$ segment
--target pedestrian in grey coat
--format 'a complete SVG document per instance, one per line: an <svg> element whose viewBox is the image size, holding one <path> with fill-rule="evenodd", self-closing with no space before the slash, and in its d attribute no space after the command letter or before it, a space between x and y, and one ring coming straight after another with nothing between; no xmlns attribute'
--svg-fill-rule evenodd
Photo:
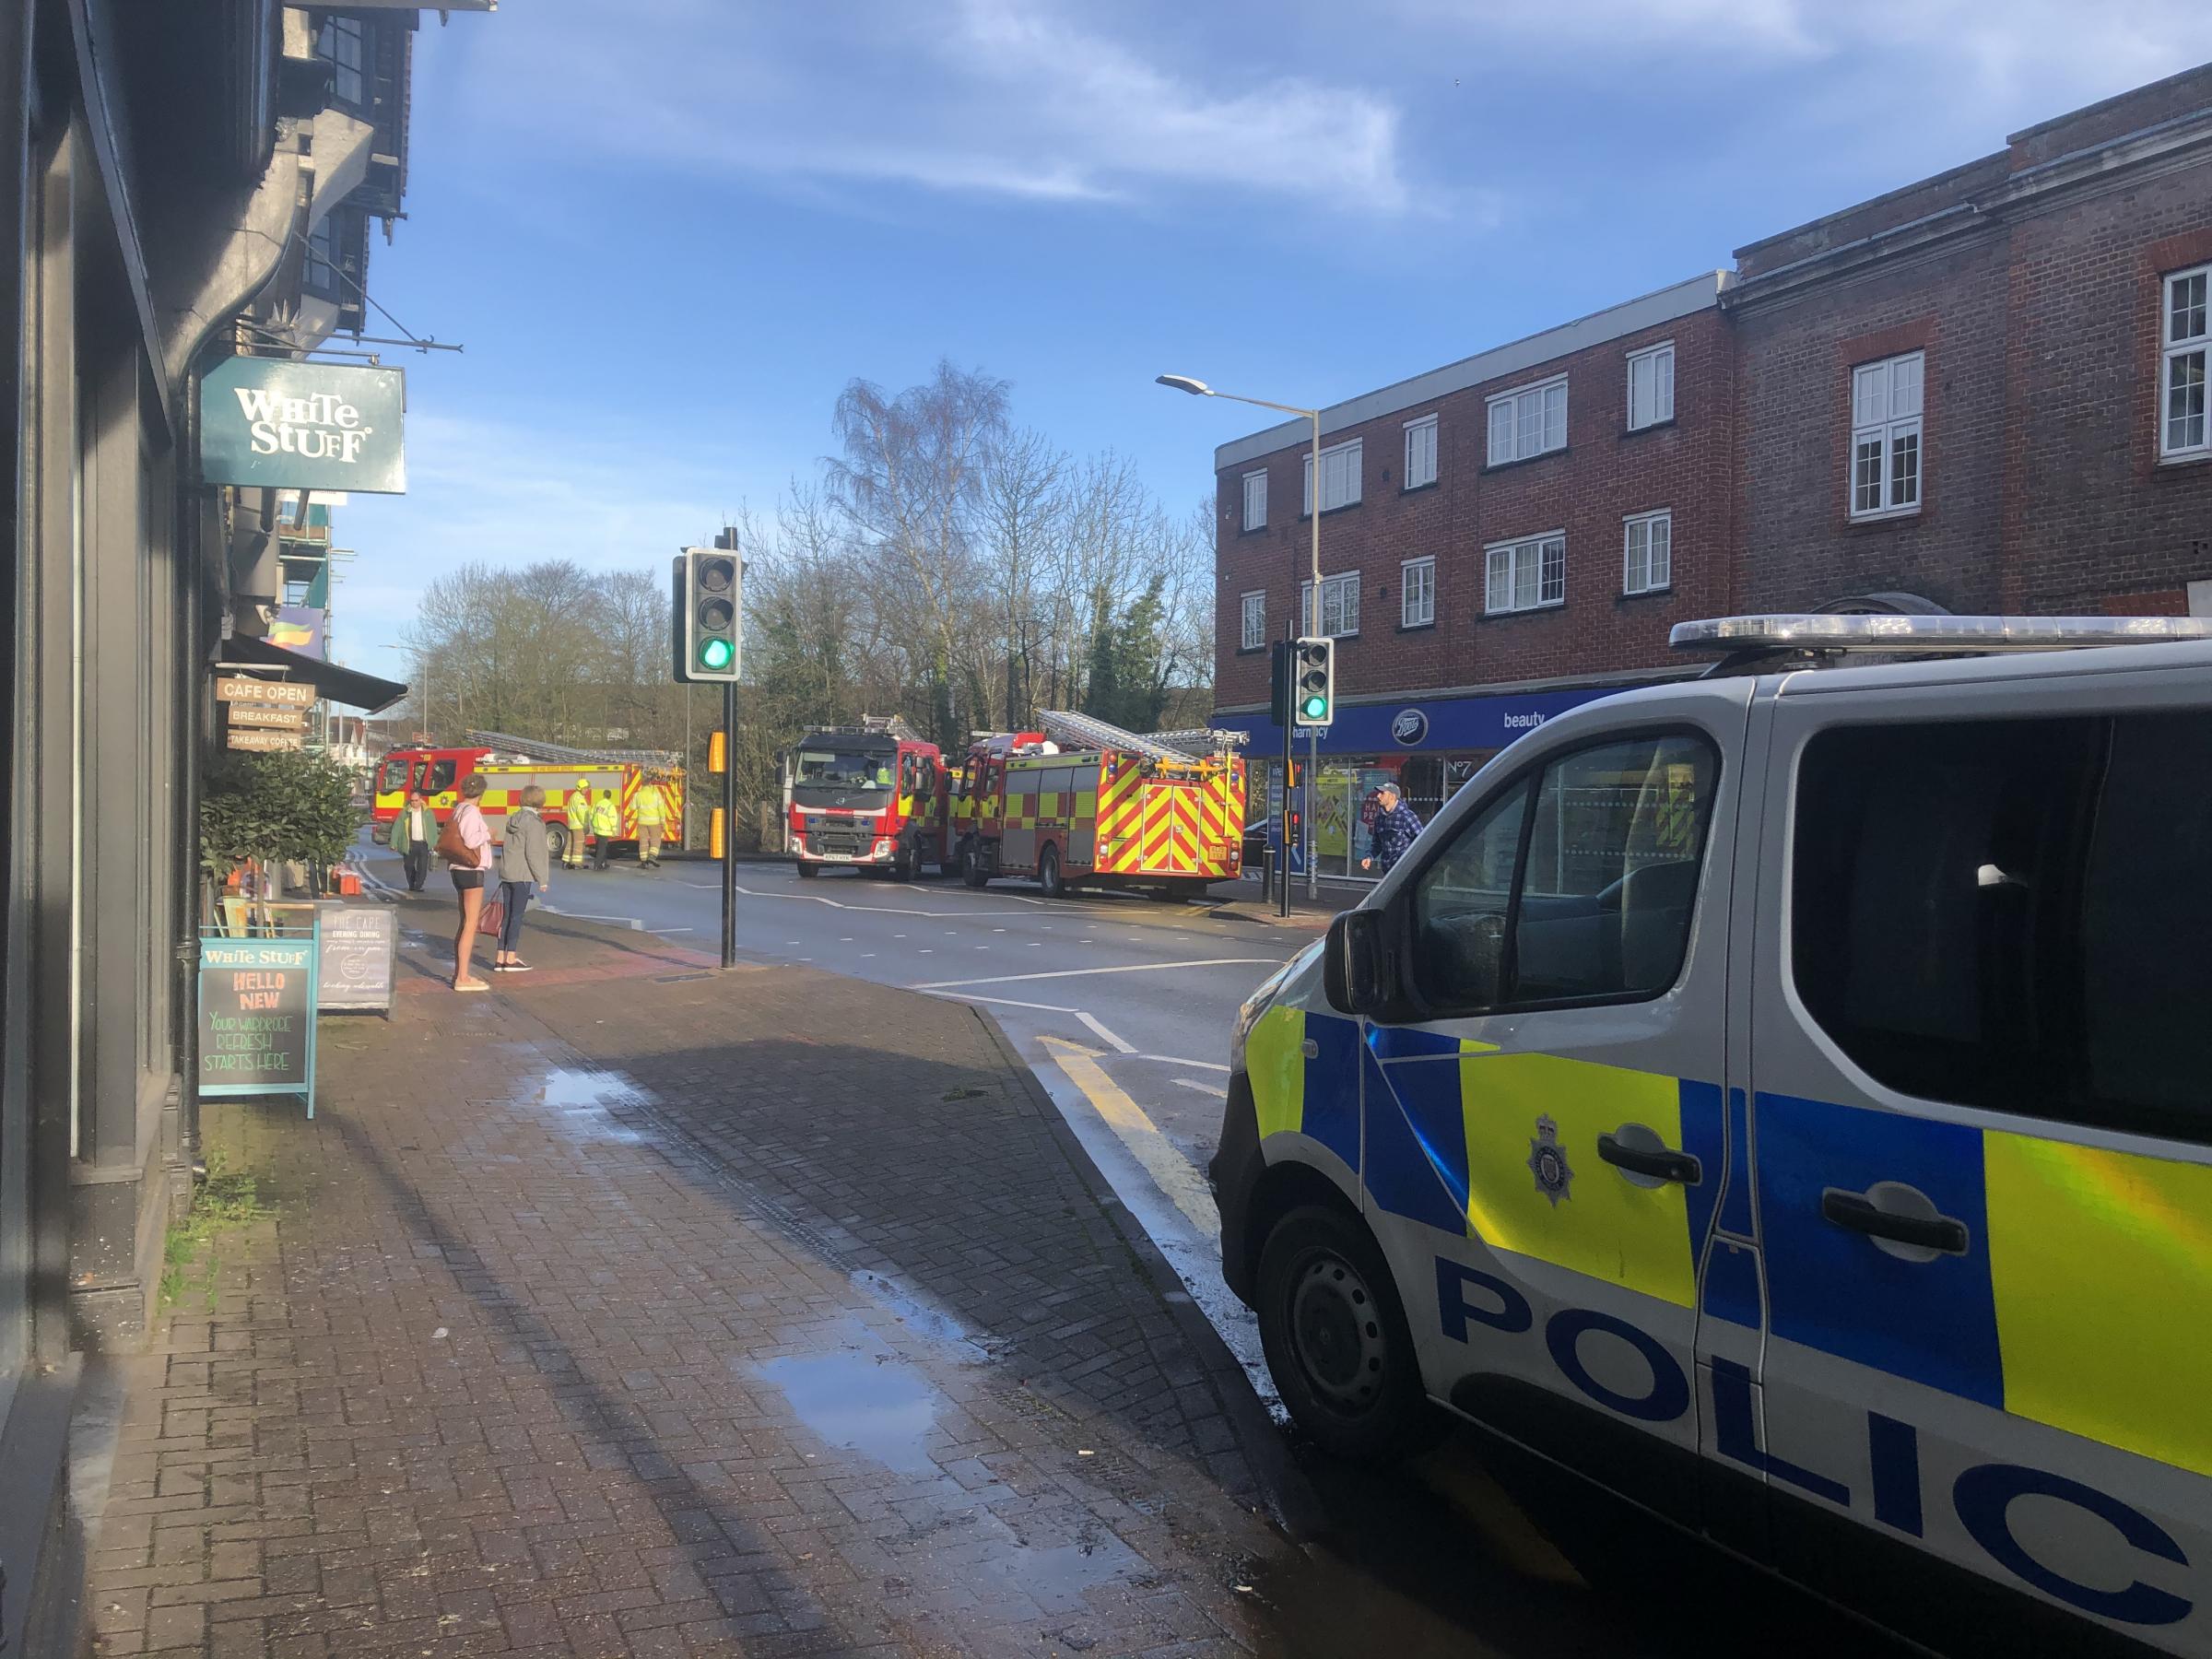
<svg viewBox="0 0 2212 1659"><path fill-rule="evenodd" d="M508 817L498 866L504 909L493 972L530 971L530 967L516 953L525 911L534 890L540 895L549 890L550 858L548 830L541 814L546 797L543 788L533 784L523 791L520 804Z"/></svg>

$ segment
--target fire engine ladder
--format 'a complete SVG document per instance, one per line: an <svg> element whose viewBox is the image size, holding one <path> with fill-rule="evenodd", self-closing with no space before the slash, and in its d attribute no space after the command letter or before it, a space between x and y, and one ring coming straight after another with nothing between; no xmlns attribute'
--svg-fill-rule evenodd
<svg viewBox="0 0 2212 1659"><path fill-rule="evenodd" d="M1189 761L1194 757L1155 737L1138 735L1088 714L1059 711L1039 711L1039 724L1054 741L1082 748L1118 749L1135 752L1157 760Z"/></svg>
<svg viewBox="0 0 2212 1659"><path fill-rule="evenodd" d="M669 751L579 747L533 740L510 734L474 730L465 734L472 742L527 759L581 766L635 766L651 770L672 771L679 764L679 757Z"/></svg>
<svg viewBox="0 0 2212 1659"><path fill-rule="evenodd" d="M1209 754L1226 754L1249 743L1249 735L1244 732L1214 728L1181 728L1149 734L1150 742L1163 745L1193 758L1201 758Z"/></svg>

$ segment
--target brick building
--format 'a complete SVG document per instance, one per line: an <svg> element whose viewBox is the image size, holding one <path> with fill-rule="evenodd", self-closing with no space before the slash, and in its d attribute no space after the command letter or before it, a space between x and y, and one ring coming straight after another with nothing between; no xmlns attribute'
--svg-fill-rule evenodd
<svg viewBox="0 0 2212 1659"><path fill-rule="evenodd" d="M1323 621L1338 642L1339 717L1325 741L1316 819L1323 870L1343 870L1361 853L1360 810L1381 776L1396 774L1424 814L1515 734L1570 706L1640 680L1692 671L1665 647L1673 622L1731 611L1833 608L2212 613L2212 415L2206 407L2212 301L2212 66L2178 76L2012 135L2004 151L1738 250L1735 265L1335 406L1323 414ZM1299 421L1218 448L1217 724L1249 730L1263 762L1280 742L1266 714L1266 644L1305 614L1309 428Z"/></svg>

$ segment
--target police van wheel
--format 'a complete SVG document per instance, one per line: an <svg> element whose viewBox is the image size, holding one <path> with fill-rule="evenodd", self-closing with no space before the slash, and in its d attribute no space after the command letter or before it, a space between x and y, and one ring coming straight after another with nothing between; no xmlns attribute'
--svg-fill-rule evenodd
<svg viewBox="0 0 2212 1659"><path fill-rule="evenodd" d="M1292 1418L1327 1451L1359 1462L1394 1460L1434 1441L1445 1425L1425 1396L1411 1334L1382 1254L1359 1222L1329 1207L1310 1205L1288 1212L1272 1229L1261 1253L1256 1306L1261 1335L1271 1374Z"/></svg>

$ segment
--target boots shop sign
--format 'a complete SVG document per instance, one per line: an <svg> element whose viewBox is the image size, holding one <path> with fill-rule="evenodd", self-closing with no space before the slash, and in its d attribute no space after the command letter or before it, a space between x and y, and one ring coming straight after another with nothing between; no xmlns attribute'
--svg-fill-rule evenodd
<svg viewBox="0 0 2212 1659"><path fill-rule="evenodd" d="M399 370L234 356L209 371L201 382L201 476L209 483L398 494L406 490L403 435L405 378Z"/></svg>

